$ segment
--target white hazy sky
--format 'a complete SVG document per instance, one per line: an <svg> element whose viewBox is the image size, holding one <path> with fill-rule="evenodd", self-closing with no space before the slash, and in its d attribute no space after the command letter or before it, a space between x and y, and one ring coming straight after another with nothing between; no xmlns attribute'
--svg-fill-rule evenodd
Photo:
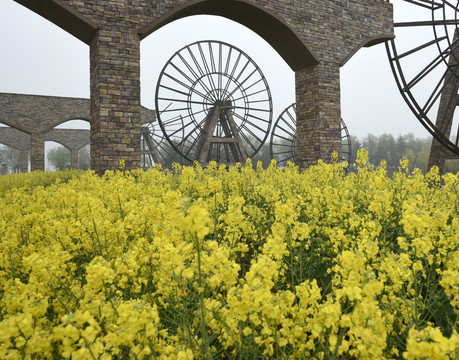
<svg viewBox="0 0 459 360"><path fill-rule="evenodd" d="M0 92L89 98L89 47L63 30L11 0L0 0ZM274 104L273 123L284 109L295 101L294 88L294 74L280 56L262 39L250 30L236 23L220 17L196 16L177 21L164 27L143 40L141 44L141 104L153 110L156 82L163 66L175 52L184 46L199 40L219 40L227 42L246 52L258 65L266 77L270 87ZM418 137L429 137L428 133L416 119L401 97L392 74L384 45L361 49L341 70L341 98L342 116L351 134L361 138L370 133L377 135L389 133L395 135L413 133Z"/></svg>

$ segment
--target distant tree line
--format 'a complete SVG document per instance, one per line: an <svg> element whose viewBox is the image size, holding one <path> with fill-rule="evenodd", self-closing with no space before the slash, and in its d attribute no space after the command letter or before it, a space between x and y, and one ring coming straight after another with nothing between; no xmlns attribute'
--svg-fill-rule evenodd
<svg viewBox="0 0 459 360"><path fill-rule="evenodd" d="M358 149L365 148L369 153L369 162L378 167L382 160L387 161L387 168L390 173L398 170L400 163L400 159L407 158L409 162L410 169L418 168L425 172L427 169L429 159L431 143L431 138L417 138L414 134L410 133L405 135L400 135L396 138L391 134L384 134L377 136L370 134L361 139L351 135L352 150L351 163L355 162ZM459 160L447 160L445 164L445 172L459 172Z"/></svg>
<svg viewBox="0 0 459 360"><path fill-rule="evenodd" d="M409 165L410 169L418 168L425 172L427 168L429 159L431 143L431 138L417 138L414 134L410 133L396 137L391 134L384 134L377 136L370 134L361 139L351 135L351 165L355 162L358 150L363 148L369 151L369 162L375 166L379 166L382 160L386 160L388 172L391 173L398 170L401 159L406 158L409 160ZM263 161L263 167L267 167L271 160L270 156L269 143L264 145L259 153L254 156L253 161L255 165L259 161ZM459 172L459 160L447 160L445 164L445 172Z"/></svg>

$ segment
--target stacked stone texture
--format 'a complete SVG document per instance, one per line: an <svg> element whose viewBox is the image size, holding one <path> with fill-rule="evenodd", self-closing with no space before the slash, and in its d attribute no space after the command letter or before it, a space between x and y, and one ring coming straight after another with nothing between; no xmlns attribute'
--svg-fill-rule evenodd
<svg viewBox="0 0 459 360"><path fill-rule="evenodd" d="M27 135L28 142L27 151L30 149L31 164L31 170L44 170L45 163L44 158L44 145L45 141L57 141L67 147L71 152L83 146L78 147L81 141L79 135L75 135L74 139L62 138L62 134L55 140L49 139L52 134L61 133L57 129L52 130L57 126L69 120L78 119L91 121L90 108L90 99L16 94L10 93L0 93L0 122ZM142 124L155 122L155 111L141 107L140 114ZM22 152L23 149L8 144L4 144L21 150L21 158L24 166L21 165L21 172L27 171L28 165L24 165L29 159ZM17 139L18 144L22 144L22 137L18 135ZM84 140L85 144L89 143L89 135L86 131L87 140ZM67 134L80 134L80 132L66 132ZM77 155L72 152L74 160Z"/></svg>
<svg viewBox="0 0 459 360"><path fill-rule="evenodd" d="M456 60L459 55L459 49L456 48L453 52L453 55L449 57L448 66L455 71L448 74L446 74L440 99L435 126L446 138L450 138L455 110L459 104L459 85L457 81L459 74L458 65ZM432 141L428 165L428 170L434 166L438 167L441 174L444 173L446 159L458 159L459 157L451 152L437 140L434 138ZM456 43L458 39L458 35L456 31L453 39L453 43Z"/></svg>
<svg viewBox="0 0 459 360"><path fill-rule="evenodd" d="M152 0L114 0L110 1L96 0L85 1L73 0L46 0L41 7L33 0L15 0L52 20L52 9L62 3L78 15L78 27L82 19L87 19L85 32L69 25L59 25L85 41L87 34L95 33L91 40L87 42L90 46L91 112L91 167L101 174L108 169L117 168L120 160L124 160L127 169L140 167L140 40L156 29L171 21L182 17L201 13L225 16L241 23L257 32L273 45L296 72L297 129L299 164L302 169L320 159L329 160L333 151L340 153L340 100L339 69L360 47L388 39L393 35L392 5L384 0ZM287 34L296 38L295 49L288 49L288 41L283 43L278 37ZM304 57L306 52L308 59L295 59L291 53L297 51ZM269 31L280 27L283 32Z"/></svg>
<svg viewBox="0 0 459 360"><path fill-rule="evenodd" d="M44 134L44 141L54 141L66 147L70 152L71 161L70 166L73 169L78 169L78 151L90 142L89 130L73 129L54 129ZM29 152L31 148L31 136L25 132L9 127L0 127L0 144L1 144L11 147L20 151L20 165L19 172L28 172L28 164Z"/></svg>

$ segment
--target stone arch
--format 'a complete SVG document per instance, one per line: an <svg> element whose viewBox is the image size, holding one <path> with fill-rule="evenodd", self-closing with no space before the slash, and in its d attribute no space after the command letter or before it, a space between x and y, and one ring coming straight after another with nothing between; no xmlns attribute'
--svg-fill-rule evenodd
<svg viewBox="0 0 459 360"><path fill-rule="evenodd" d="M389 35L385 34L386 35L378 35L366 38L361 41L357 46L352 49L346 57L342 60L340 65L343 66L362 48L365 47L370 47L374 45L388 40L395 37L393 35Z"/></svg>
<svg viewBox="0 0 459 360"><path fill-rule="evenodd" d="M24 132L12 127L6 126L0 126L0 144L5 145L19 151L19 172L27 172L29 168L29 159L30 143L31 139L30 134Z"/></svg>
<svg viewBox="0 0 459 360"><path fill-rule="evenodd" d="M45 142L54 142L61 145L65 148L70 151L70 168L75 169L79 169L79 150L90 143L90 130L76 129L57 129L55 128L45 134L44 138Z"/></svg>
<svg viewBox="0 0 459 360"><path fill-rule="evenodd" d="M246 0L238 0L229 2L225 1L199 0L193 0L171 10L147 26L140 30L140 39L143 39L156 30L169 23L182 18L195 15L212 15L225 17L249 28L260 36L271 45L294 71L304 69L312 66L318 63L317 57L307 46L289 25L277 16L256 4L250 3Z"/></svg>
<svg viewBox="0 0 459 360"><path fill-rule="evenodd" d="M80 120L88 123L89 127L90 126L91 120L86 114L82 114L84 115L77 117L73 117L69 118L68 116L59 120L55 122L53 129L63 124L73 121L80 121Z"/></svg>
<svg viewBox="0 0 459 360"><path fill-rule="evenodd" d="M70 152L70 150L69 146L66 142L59 140L49 140L45 138L45 142L47 143L52 142L50 143L55 143L63 147Z"/></svg>
<svg viewBox="0 0 459 360"><path fill-rule="evenodd" d="M85 43L89 45L98 28L98 25L91 21L62 0L43 0L39 1L21 0L13 0L16 2L26 7L32 11L40 15L66 31Z"/></svg>

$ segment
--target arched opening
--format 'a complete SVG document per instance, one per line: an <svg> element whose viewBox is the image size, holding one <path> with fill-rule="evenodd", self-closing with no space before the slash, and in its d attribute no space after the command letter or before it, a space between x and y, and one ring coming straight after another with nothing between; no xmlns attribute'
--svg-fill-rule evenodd
<svg viewBox="0 0 459 360"><path fill-rule="evenodd" d="M187 45L204 40L215 40L230 44L245 52L257 65L265 76L272 95L273 105L273 123L286 107L295 101L295 75L291 68L270 44L250 29L234 21L220 16L200 15L186 17L169 23L155 31L141 42L141 103L150 108L155 108L155 95L157 82L162 69L174 54ZM269 140L258 154L269 154ZM162 132L157 122L153 126L156 135L161 136ZM180 162L180 155L173 160ZM170 153L169 148L165 152Z"/></svg>
<svg viewBox="0 0 459 360"><path fill-rule="evenodd" d="M294 71L304 69L314 65L318 63L317 58L287 24L273 13L268 13L267 10L245 0L229 1L193 0L181 6L177 7L140 31L141 40L163 26L169 23L182 18L194 15L215 15L224 17L245 26L256 33L273 47ZM212 33L212 29L210 27L207 32Z"/></svg>
<svg viewBox="0 0 459 360"><path fill-rule="evenodd" d="M56 129L71 129L86 130L90 130L90 124L89 119L74 119L70 120L66 120L61 123L53 128Z"/></svg>
<svg viewBox="0 0 459 360"><path fill-rule="evenodd" d="M78 169L89 169L89 154L90 132L89 134L90 125L87 120L79 119L65 121L57 126L45 135L45 168L49 170L62 170L67 168Z"/></svg>
<svg viewBox="0 0 459 360"><path fill-rule="evenodd" d="M7 173L28 172L30 169L30 135L17 129L6 125L0 122L0 144L3 144L0 147L0 172L4 175Z"/></svg>
<svg viewBox="0 0 459 360"><path fill-rule="evenodd" d="M59 170L70 169L70 150L62 144L58 142L52 141L45 141L45 171L55 171Z"/></svg>
<svg viewBox="0 0 459 360"><path fill-rule="evenodd" d="M20 150L10 146L3 144L0 140L0 175L5 175L13 173L17 173L20 172Z"/></svg>
<svg viewBox="0 0 459 360"><path fill-rule="evenodd" d="M388 63L386 51L384 46L376 46L360 49L340 70L341 94L341 109L342 117L348 126L350 133L361 140L369 134L378 136L388 132L395 135L412 133L419 137L426 137L428 134L416 118L412 114L400 94Z"/></svg>

